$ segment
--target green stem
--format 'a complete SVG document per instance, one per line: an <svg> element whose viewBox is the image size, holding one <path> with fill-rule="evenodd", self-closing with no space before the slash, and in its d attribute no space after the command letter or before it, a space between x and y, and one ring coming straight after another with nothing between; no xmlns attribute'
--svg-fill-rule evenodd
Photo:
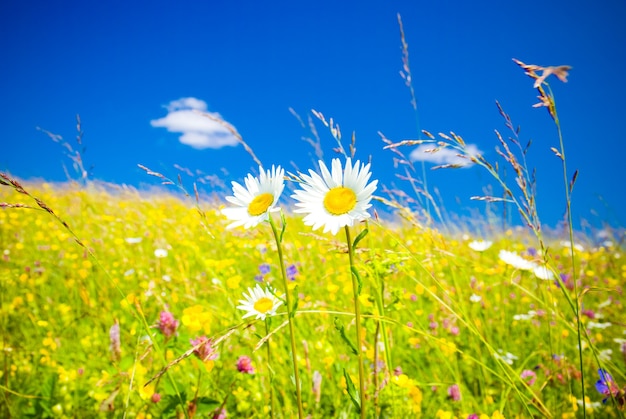
<svg viewBox="0 0 626 419"><path fill-rule="evenodd" d="M275 410L274 398L273 377L273 372L271 368L271 349L270 342L269 340L265 343L267 348L267 362L269 375L270 391L270 418L273 419ZM266 317L265 322L266 336L269 335L269 329L268 320Z"/></svg>
<svg viewBox="0 0 626 419"><path fill-rule="evenodd" d="M290 334L290 338L292 358L296 391L298 410L298 415L300 419L304 418L302 403L301 386L297 362L294 319L295 317L291 312L292 309L290 293L281 243L281 239L274 222L271 216L268 217L277 246L277 248L285 292L288 315L288 322Z"/></svg>
<svg viewBox="0 0 626 419"><path fill-rule="evenodd" d="M585 382L585 376L583 368L582 337L582 324L580 314L580 302L578 292L577 278L575 265L574 246L573 223L571 208L571 198L567 170L565 154L564 142L559 120L556 111L556 105L551 91L550 93L553 103L554 119L559 139L560 147L559 151L561 155L566 202L566 209L568 224L570 247L570 253L572 269L572 279L574 283L575 300L575 314L577 322L577 334L579 354L579 365L581 372L581 382L583 406L583 417L586 417Z"/></svg>
<svg viewBox="0 0 626 419"><path fill-rule="evenodd" d="M359 297L359 293L356 275L354 273L355 266L354 261L354 249L351 240L349 227L345 225L346 238L348 249L350 268L354 298L354 307L357 339L356 343L358 363L359 373L360 408L360 417L363 419L366 417L365 402L364 379L364 367L362 350L361 339L362 334L361 329L361 318Z"/></svg>

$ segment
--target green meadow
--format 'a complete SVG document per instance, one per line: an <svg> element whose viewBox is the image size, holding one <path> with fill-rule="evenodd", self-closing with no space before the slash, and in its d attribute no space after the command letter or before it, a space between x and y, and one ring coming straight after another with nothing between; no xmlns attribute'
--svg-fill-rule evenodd
<svg viewBox="0 0 626 419"><path fill-rule="evenodd" d="M523 164L526 151L515 137L500 139L500 165L466 153L461 136L423 134L438 149L450 147L493 176L504 192L500 197L481 197L496 206L505 201L520 214L520 222L495 228L491 216L468 225L446 226L433 222L437 207L417 207L379 185L372 200L389 211L384 217L373 211L334 234L312 229L294 207L290 194L306 180L301 174L287 174L279 212L269 212L266 192L248 203L248 215L260 214L267 219L252 226L231 228L223 210L233 204L215 196L164 189L145 191L86 180L81 169L78 181L59 184L25 181L0 173L0 417L11 418L296 418L417 418L462 419L622 417L626 394L626 319L623 290L626 274L623 240L620 231L605 227L602 241L573 230L571 220L562 232L543 232L535 206L533 172ZM562 77L564 69L519 65L538 81L539 95L561 134L553 98L537 71ZM343 214L343 205L351 211L361 198L339 186L332 200L324 199L326 210ZM565 168L564 198L568 205L574 182ZM498 174L505 164L516 174L509 186ZM397 154L417 141L385 145ZM178 184L145 168L156 182ZM332 121L327 126L347 157ZM555 153L565 165L564 141ZM250 296L257 285L266 294ZM75 164L83 161L78 153L70 156Z"/></svg>

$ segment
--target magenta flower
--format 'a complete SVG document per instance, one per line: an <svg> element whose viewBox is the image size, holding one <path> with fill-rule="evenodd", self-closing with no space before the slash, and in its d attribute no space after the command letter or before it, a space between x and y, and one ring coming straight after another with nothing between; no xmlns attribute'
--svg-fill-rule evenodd
<svg viewBox="0 0 626 419"><path fill-rule="evenodd" d="M448 396L454 401L460 401L461 399L461 395L459 386L457 384L451 385L453 386L448 387L447 392Z"/></svg>
<svg viewBox="0 0 626 419"><path fill-rule="evenodd" d="M109 331L110 343L110 349L112 356L115 361L119 361L121 357L121 348L120 331L120 327L118 321L116 320L113 326L112 325Z"/></svg>
<svg viewBox="0 0 626 419"><path fill-rule="evenodd" d="M525 369L521 372L520 377L521 379L526 380L527 384L531 386L535 383L536 379L536 374L534 371ZM525 379L530 378L527 380Z"/></svg>
<svg viewBox="0 0 626 419"><path fill-rule="evenodd" d="M179 322L174 318L173 314L169 312L164 310L160 314L158 326L159 329L167 339L174 335L179 324Z"/></svg>
<svg viewBox="0 0 626 419"><path fill-rule="evenodd" d="M255 370L252 364L252 360L247 356L244 355L239 357L237 363L237 370L240 372L248 374L254 374Z"/></svg>
<svg viewBox="0 0 626 419"><path fill-rule="evenodd" d="M204 362L216 359L218 355L217 351L213 348L212 344L212 340L204 336L194 339L190 340L191 345L195 348L193 352L200 360Z"/></svg>

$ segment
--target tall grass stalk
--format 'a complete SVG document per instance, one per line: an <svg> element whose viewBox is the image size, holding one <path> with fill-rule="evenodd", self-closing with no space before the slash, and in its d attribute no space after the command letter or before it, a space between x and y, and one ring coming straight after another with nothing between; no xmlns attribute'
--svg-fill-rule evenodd
<svg viewBox="0 0 626 419"><path fill-rule="evenodd" d="M366 417L366 408L365 381L364 364L362 346L362 336L361 315L359 295L360 295L361 281L358 274L354 259L355 247L352 242L350 234L349 226L345 226L346 239L348 248L350 272L352 283L354 303L354 308L356 327L356 333L357 337L356 341L357 357L358 361L360 404L360 417L363 419Z"/></svg>
<svg viewBox="0 0 626 419"><path fill-rule="evenodd" d="M562 165L567 221L570 247L569 251L572 274L572 279L574 283L574 289L576 300L574 313L576 317L577 325L577 333L579 360L579 364L581 372L581 386L583 405L583 416L586 417L586 405L585 374L583 366L583 354L582 337L583 333L582 326L582 320L580 315L582 295L579 298L578 285L578 279L574 246L575 245L573 224L571 195L578 171L575 171L574 175L570 181L568 177L567 165L563 135L556 107L554 96L549 85L547 85L549 92L548 96L551 104L550 111L556 127L559 140L559 152Z"/></svg>
<svg viewBox="0 0 626 419"><path fill-rule="evenodd" d="M292 361L297 400L298 414L299 418L303 419L304 415L302 403L301 386L297 357L295 330L295 316L297 308L292 305L292 303L284 259L282 245L282 234L279 232L273 219L270 214L268 218L272 230L277 247L277 249L285 293L285 298L288 314L288 319Z"/></svg>
<svg viewBox="0 0 626 419"><path fill-rule="evenodd" d="M272 358L271 347L269 340L265 342L267 354L267 366L269 379L270 395L270 418L273 419L275 416L275 406L274 383L274 374L273 370L271 366L272 362ZM266 336L268 336L270 332L269 321L268 317L265 320L265 326Z"/></svg>

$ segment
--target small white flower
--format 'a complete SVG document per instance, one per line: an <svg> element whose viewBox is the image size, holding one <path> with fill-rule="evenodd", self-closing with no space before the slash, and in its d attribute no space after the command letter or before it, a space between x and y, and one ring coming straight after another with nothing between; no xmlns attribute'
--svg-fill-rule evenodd
<svg viewBox="0 0 626 419"><path fill-rule="evenodd" d="M601 402L591 402L587 401L584 405L586 406L587 410L592 411L595 409L598 409L603 406ZM583 405L583 400L581 399L577 399L577 404L582 407Z"/></svg>
<svg viewBox="0 0 626 419"><path fill-rule="evenodd" d="M536 266L533 268L533 272L539 279L544 280L550 280L554 279L554 275L552 271L546 266Z"/></svg>
<svg viewBox="0 0 626 419"><path fill-rule="evenodd" d="M610 362L612 357L613 352L612 349L603 349L605 350L601 350L598 354L598 357L601 361L606 362Z"/></svg>
<svg viewBox="0 0 626 419"><path fill-rule="evenodd" d="M590 321L587 324L587 328L590 329L605 329L611 326L612 324L609 322L602 323L598 322Z"/></svg>
<svg viewBox="0 0 626 419"><path fill-rule="evenodd" d="M518 357L514 355L509 352L503 353L503 349L498 349L498 352L494 353L494 357L501 360L509 365L513 365L514 361L518 359Z"/></svg>
<svg viewBox="0 0 626 419"><path fill-rule="evenodd" d="M357 160L353 166L350 158L347 158L344 170L339 159L332 159L331 173L322 161L319 161L321 176L309 169L309 175L302 174L303 183L301 185L302 189L296 191L292 196L297 202L295 212L308 214L303 218L305 225L312 226L314 231L323 226L325 232L331 232L334 236L343 226L351 226L355 223L368 219L370 215L367 211L371 206L370 201L377 186L378 180L367 183L371 175L370 164L363 164Z"/></svg>
<svg viewBox="0 0 626 419"><path fill-rule="evenodd" d="M479 240L475 240L470 242L469 241L468 245L471 249L478 252L482 252L488 249L492 246L493 242L491 241Z"/></svg>
<svg viewBox="0 0 626 419"><path fill-rule="evenodd" d="M140 237L128 237L130 238L125 238L125 241L129 244L137 244L141 242L142 240L142 238Z"/></svg>
<svg viewBox="0 0 626 419"><path fill-rule="evenodd" d="M269 288L265 290L263 290L258 283L254 289L248 287L248 295L244 292L243 296L244 300L239 301L240 305L236 307L241 310L247 311L247 313L242 316L242 319L256 315L256 319L264 320L267 316L271 316L275 314L277 309L283 302L272 293Z"/></svg>
<svg viewBox="0 0 626 419"><path fill-rule="evenodd" d="M571 248L573 243L568 240L562 240L564 241L560 241L560 245L565 248ZM576 251L583 252L584 250L584 246L580 245L582 244L576 243L574 241L573 247Z"/></svg>
<svg viewBox="0 0 626 419"><path fill-rule="evenodd" d="M249 174L244 180L245 184L245 188L237 182L232 182L233 196L226 197L227 201L235 205L235 207L223 208L220 212L233 222L226 227L227 229L242 226L246 229L254 227L260 223L267 220L270 212L277 210L276 206L284 188L284 171L280 166L276 167L272 166L271 170L264 171L262 167L259 167L259 179Z"/></svg>
<svg viewBox="0 0 626 419"><path fill-rule="evenodd" d="M505 250L500 250L499 254L499 258L505 263L517 269L522 270L527 270L529 271L534 269L537 265L531 261L529 261L518 255L517 253Z"/></svg>
<svg viewBox="0 0 626 419"><path fill-rule="evenodd" d="M531 320L534 316L535 318L536 313L535 311L531 311L525 314L517 314L513 316L513 319L517 321L526 321Z"/></svg>
<svg viewBox="0 0 626 419"><path fill-rule="evenodd" d="M471 302L477 303L481 301L482 299L482 297L476 294L472 294L469 299L470 299Z"/></svg>
<svg viewBox="0 0 626 419"><path fill-rule="evenodd" d="M168 250L162 248L158 248L154 250L154 256L158 258L164 258L168 256Z"/></svg>

